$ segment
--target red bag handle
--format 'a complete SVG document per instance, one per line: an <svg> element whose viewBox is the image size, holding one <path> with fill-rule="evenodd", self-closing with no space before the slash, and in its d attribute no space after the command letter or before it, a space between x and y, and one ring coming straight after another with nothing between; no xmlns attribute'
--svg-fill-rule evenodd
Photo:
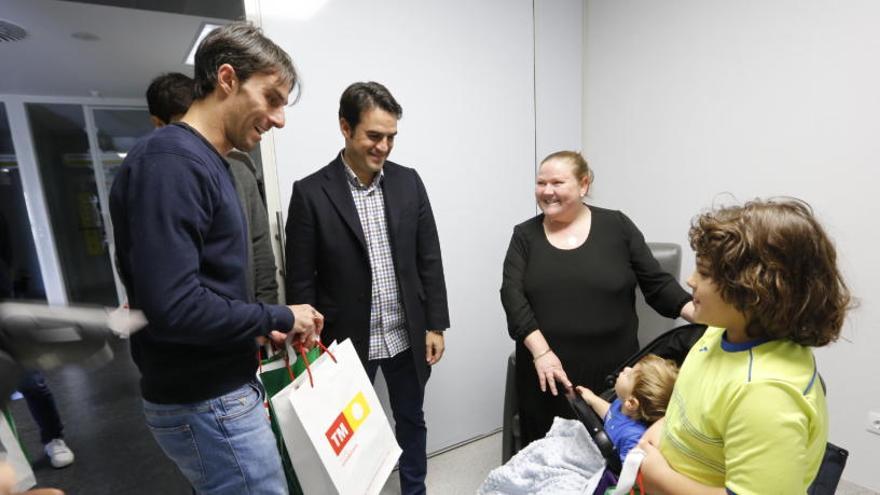
<svg viewBox="0 0 880 495"><path fill-rule="evenodd" d="M309 378L310 386L314 388L313 376L310 368L310 364L306 354L305 347L302 342L298 342L294 344L294 348L304 361ZM324 353L328 354L335 364L338 361L335 357L320 340L316 340L316 344Z"/></svg>
<svg viewBox="0 0 880 495"><path fill-rule="evenodd" d="M643 479L642 474L640 471L637 473L636 482L639 489L639 493L642 495L646 495L643 484ZM630 494L633 495L635 494L635 490L631 490Z"/></svg>
<svg viewBox="0 0 880 495"><path fill-rule="evenodd" d="M292 369L290 365L289 356L287 352L283 352L283 357L285 364L285 368L288 372L289 376L292 382L294 380L294 376L292 372ZM262 373L262 360L259 348L257 351L258 369L259 373ZM277 346L272 342L272 348L277 350Z"/></svg>

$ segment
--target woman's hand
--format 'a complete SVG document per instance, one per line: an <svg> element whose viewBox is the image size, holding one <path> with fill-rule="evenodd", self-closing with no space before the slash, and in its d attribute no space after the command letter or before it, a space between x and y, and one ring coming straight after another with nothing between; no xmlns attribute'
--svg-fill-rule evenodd
<svg viewBox="0 0 880 495"><path fill-rule="evenodd" d="M558 382L564 386L566 390L571 390L572 386L562 366L562 363L552 350L548 350L538 355L534 360L534 365L538 376L540 388L542 392L546 392L548 387L553 396L558 395L556 384Z"/></svg>
<svg viewBox="0 0 880 495"><path fill-rule="evenodd" d="M690 323L695 323L694 318L694 313L695 309L693 301L689 301L689 302L685 304L682 308L680 313L680 317L684 319Z"/></svg>

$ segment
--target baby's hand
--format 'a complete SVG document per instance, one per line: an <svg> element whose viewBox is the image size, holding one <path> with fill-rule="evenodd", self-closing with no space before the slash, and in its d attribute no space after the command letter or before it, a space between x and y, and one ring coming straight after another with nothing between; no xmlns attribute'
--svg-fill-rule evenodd
<svg viewBox="0 0 880 495"><path fill-rule="evenodd" d="M581 386L577 386L576 389L580 395L583 399L585 401L589 404L591 404L593 399L597 397L589 388Z"/></svg>

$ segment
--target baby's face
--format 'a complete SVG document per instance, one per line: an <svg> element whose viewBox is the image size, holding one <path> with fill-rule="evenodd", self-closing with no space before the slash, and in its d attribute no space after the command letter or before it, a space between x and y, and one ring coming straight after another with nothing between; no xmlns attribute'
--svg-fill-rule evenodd
<svg viewBox="0 0 880 495"><path fill-rule="evenodd" d="M618 376L614 387L618 398L624 400L632 396L635 382L635 376L634 371L640 368L640 364L636 364L635 367L625 367Z"/></svg>

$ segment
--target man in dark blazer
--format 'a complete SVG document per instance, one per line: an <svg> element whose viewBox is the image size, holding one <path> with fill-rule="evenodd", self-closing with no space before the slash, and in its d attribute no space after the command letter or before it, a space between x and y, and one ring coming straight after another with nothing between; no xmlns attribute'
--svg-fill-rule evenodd
<svg viewBox="0 0 880 495"><path fill-rule="evenodd" d="M397 439L403 451L400 461L400 481L403 494L425 493L426 431L423 410L424 389L432 365L439 361L444 351L443 332L449 325L446 291L437 230L425 187L416 171L386 160L393 146L402 109L385 86L374 82L352 84L342 93L338 119L346 146L330 164L294 184L286 228L287 294L289 303L310 303L326 317L321 341L351 339L372 381L380 367L389 389Z"/></svg>

